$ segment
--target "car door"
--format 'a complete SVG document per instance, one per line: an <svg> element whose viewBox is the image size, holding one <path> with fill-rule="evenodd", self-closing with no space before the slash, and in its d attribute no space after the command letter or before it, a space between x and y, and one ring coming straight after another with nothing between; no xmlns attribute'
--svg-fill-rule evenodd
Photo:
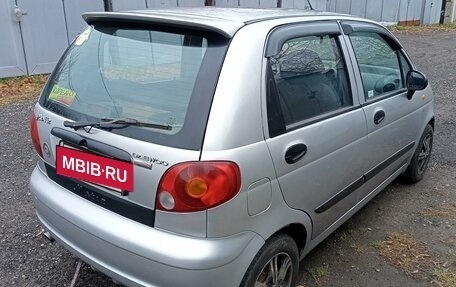
<svg viewBox="0 0 456 287"><path fill-rule="evenodd" d="M268 136L266 141L272 157L278 179L285 201L290 207L307 212L312 219L313 224L312 237L316 237L329 227L359 201L359 188L363 183L363 174L365 150L367 141L367 130L364 112L359 104L356 87L351 80L353 76L350 61L345 60L346 46L342 45L342 36L337 22L322 21L308 23L292 24L278 27L270 33L266 49L267 65L266 98L267 128L265 132Z"/></svg>
<svg viewBox="0 0 456 287"><path fill-rule="evenodd" d="M367 152L365 159L365 182L371 186L364 189L367 194L381 184L395 172L406 164L413 152L417 135L420 131L422 113L419 108L421 100L416 95L414 99L408 100L405 82L405 77L411 66L402 48L395 38L384 28L379 25L361 22L346 22L341 24L346 35L347 44L352 52L352 56L355 67L355 75L358 79L360 95L359 101L363 107L368 127Z"/></svg>

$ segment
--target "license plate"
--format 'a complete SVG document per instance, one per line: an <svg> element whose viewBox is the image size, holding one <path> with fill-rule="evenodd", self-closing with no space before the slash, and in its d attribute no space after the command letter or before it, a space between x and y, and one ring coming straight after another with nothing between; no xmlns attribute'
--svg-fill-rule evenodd
<svg viewBox="0 0 456 287"><path fill-rule="evenodd" d="M101 185L130 192L133 192L133 164L101 156L91 154L74 149L61 146L56 146L56 173L60 175L82 180Z"/></svg>

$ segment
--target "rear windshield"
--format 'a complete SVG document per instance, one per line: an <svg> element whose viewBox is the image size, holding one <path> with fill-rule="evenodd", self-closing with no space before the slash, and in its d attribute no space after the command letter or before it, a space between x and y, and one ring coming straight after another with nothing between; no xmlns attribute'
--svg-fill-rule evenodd
<svg viewBox="0 0 456 287"><path fill-rule="evenodd" d="M110 119L134 119L140 122L171 126L171 130L131 126L110 131L118 134L163 145L196 150L201 148L208 115L217 79L226 50L227 40L218 34L173 28L140 26L136 25L99 23L87 28L71 45L57 66L43 92L40 102L47 109L75 121L89 122Z"/></svg>

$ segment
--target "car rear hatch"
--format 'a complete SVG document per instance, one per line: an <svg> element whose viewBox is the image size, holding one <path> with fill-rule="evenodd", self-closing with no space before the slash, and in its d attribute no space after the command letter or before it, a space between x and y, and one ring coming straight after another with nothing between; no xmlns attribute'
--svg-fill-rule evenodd
<svg viewBox="0 0 456 287"><path fill-rule="evenodd" d="M102 207L149 226L154 226L156 191L161 178L168 168L178 163L199 160L208 116L218 77L229 40L226 36L204 29L194 29L141 22L113 21L104 16L103 20L91 21L91 26L78 36L65 53L50 77L35 108L32 124L36 126L37 134L34 140L39 142L38 149L43 158L42 166L50 179L74 193Z"/></svg>

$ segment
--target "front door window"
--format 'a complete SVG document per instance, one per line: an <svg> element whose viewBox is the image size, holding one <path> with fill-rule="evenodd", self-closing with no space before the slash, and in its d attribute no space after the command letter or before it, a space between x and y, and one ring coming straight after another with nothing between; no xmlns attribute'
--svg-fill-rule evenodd
<svg viewBox="0 0 456 287"><path fill-rule="evenodd" d="M398 56L399 52L392 49L382 36L376 33L366 32L356 32L349 35L355 54L358 64L363 84L365 100L368 100L401 90L405 88L404 82Z"/></svg>

